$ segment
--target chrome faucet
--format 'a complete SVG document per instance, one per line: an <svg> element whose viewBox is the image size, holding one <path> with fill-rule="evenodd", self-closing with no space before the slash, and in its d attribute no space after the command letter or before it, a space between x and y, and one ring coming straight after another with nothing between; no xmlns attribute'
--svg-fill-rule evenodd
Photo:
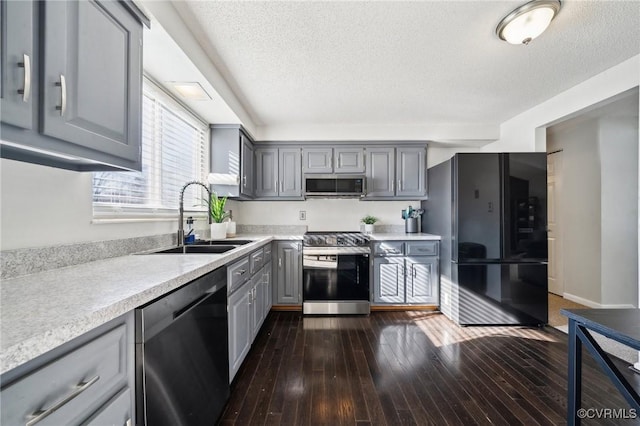
<svg viewBox="0 0 640 426"><path fill-rule="evenodd" d="M202 186L206 190L208 195L207 202L207 211L208 221L210 225L212 223L211 212L211 193L208 187L204 183L197 181L190 181L185 184L180 190L179 205L179 227L177 237L178 241L177 242L178 246L184 246L184 193L187 187L194 184Z"/></svg>

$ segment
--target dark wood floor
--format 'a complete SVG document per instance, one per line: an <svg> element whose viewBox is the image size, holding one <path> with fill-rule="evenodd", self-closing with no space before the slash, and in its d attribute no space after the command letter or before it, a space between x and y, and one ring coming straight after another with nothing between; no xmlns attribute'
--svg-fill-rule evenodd
<svg viewBox="0 0 640 426"><path fill-rule="evenodd" d="M566 423L567 336L554 329L536 329L516 327L458 327L440 314L420 312L374 312L370 316L320 317L302 317L301 313L271 312L233 384L231 397L219 423L223 425L440 425L448 424L545 425ZM597 408L630 408L588 355L584 353L583 406ZM639 424L638 420L585 420L582 424ZM640 385L640 379L634 377L634 385Z"/></svg>

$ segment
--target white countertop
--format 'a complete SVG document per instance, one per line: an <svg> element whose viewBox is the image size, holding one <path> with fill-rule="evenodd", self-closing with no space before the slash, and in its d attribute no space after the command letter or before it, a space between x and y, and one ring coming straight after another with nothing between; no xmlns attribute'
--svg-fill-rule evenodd
<svg viewBox="0 0 640 426"><path fill-rule="evenodd" d="M255 241L223 254L161 254L131 255L97 261L3 280L0 289L0 373L4 373L101 325L159 297L203 275L236 259L273 240L301 239L303 236L283 235L238 235L235 239L249 239Z"/></svg>
<svg viewBox="0 0 640 426"><path fill-rule="evenodd" d="M405 240L441 240L441 236L437 235L430 234L424 233L374 233L370 235L370 241L386 241L397 240L401 241Z"/></svg>

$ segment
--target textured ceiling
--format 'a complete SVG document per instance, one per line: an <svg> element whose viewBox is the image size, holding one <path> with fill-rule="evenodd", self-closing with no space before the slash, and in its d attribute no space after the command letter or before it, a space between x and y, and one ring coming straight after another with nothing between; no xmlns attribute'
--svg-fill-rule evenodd
<svg viewBox="0 0 640 426"><path fill-rule="evenodd" d="M640 53L640 1L563 1L560 13L546 32L528 46L512 46L498 39L494 31L499 20L522 2L462 1L388 2L238 2L182 1L174 5L257 126L296 125L430 124L451 125L484 124L496 125L629 58Z"/></svg>

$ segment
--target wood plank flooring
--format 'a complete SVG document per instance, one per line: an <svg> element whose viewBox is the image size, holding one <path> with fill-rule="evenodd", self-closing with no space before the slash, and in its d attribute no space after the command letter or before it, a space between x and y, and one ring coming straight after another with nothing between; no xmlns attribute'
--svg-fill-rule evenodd
<svg viewBox="0 0 640 426"><path fill-rule="evenodd" d="M220 425L372 425L559 425L566 424L567 336L553 328L537 329L518 327L458 327L441 314L421 311L406 312L374 312L369 316L305 317L295 312L271 312L241 369L234 380L230 399L220 420ZM583 374L583 408L630 408L589 355L585 352ZM640 424L640 420L583 420L584 425ZM632 378L634 386L640 387L640 379L625 368L624 374Z"/></svg>

